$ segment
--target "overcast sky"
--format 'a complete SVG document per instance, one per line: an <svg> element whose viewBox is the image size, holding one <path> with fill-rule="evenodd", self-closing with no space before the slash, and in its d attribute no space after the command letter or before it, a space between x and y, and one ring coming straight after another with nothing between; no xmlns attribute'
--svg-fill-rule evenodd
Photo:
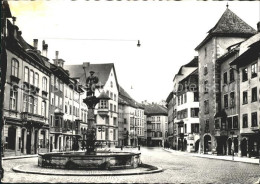
<svg viewBox="0 0 260 184"><path fill-rule="evenodd" d="M57 49L60 53L59 57L66 61L66 64L82 64L83 62L98 63L114 63L119 83L134 98L139 102L146 100L153 102L158 102L166 99L173 87L172 82L174 76L181 66L192 60L193 57L198 54L193 50L206 36L208 31L215 25L225 10L227 2L200 2L192 1L154 2L150 1L146 2L141 1L135 2L110 2L66 1L52 0L54 1L8 1L13 15L17 17L16 23L22 32L22 35L29 44L33 44L33 39L38 38L40 46L43 39L49 46L48 53L48 57L53 59ZM229 9L235 13L252 27L256 29L256 25L260 18L260 3L256 1L252 2L237 2L233 1L229 3ZM138 39L141 43L141 47L136 46ZM121 41L123 40L134 40L132 41Z"/></svg>

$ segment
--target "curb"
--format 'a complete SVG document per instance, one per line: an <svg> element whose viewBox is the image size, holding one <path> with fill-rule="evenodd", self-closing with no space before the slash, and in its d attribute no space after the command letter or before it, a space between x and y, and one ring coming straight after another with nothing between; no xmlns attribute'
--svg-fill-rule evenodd
<svg viewBox="0 0 260 184"><path fill-rule="evenodd" d="M188 155L193 157L204 158L218 160L228 161L233 162L237 162L250 164L259 165L259 163L252 162L248 161L250 162L239 160L231 160L223 158L219 158L209 157L201 155L197 155L183 152L184 154L182 155ZM175 152L179 153L178 151L174 151L172 152L171 150L167 150L163 149L163 150L171 153Z"/></svg>
<svg viewBox="0 0 260 184"><path fill-rule="evenodd" d="M120 173L56 173L49 171L51 172L46 172L30 171L26 171L19 168L23 166L24 165L20 165L13 167L12 170L19 173L33 174L48 175L65 176L114 176L131 175L136 175L149 174L162 172L163 170L162 168L158 167L154 170L138 172ZM150 165L149 165L145 164L148 167L155 167Z"/></svg>
<svg viewBox="0 0 260 184"><path fill-rule="evenodd" d="M7 160L18 159L29 158L38 157L38 153L37 155L29 155L23 156L9 157L2 157L2 160Z"/></svg>

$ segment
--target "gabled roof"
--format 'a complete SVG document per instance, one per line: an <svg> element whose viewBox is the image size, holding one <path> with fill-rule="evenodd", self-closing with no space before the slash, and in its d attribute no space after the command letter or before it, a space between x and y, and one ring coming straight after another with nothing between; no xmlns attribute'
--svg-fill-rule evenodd
<svg viewBox="0 0 260 184"><path fill-rule="evenodd" d="M256 34L256 30L249 25L245 22L239 17L229 9L227 8L225 12L223 13L221 17L217 23L213 28L208 31L208 35L207 36L195 49L196 50L200 49L202 46L214 36L236 36L240 37L247 38L255 34Z"/></svg>
<svg viewBox="0 0 260 184"><path fill-rule="evenodd" d="M97 97L100 99L105 99L110 100L111 99L103 90L100 95Z"/></svg>
<svg viewBox="0 0 260 184"><path fill-rule="evenodd" d="M103 85L105 85L109 77L111 70L112 69L113 69L115 77L116 83L116 85L118 89L119 90L117 78L115 68L113 63L107 63L103 64L89 64L88 68L87 66L84 72L83 65L64 65L64 69L69 71L71 77L74 78L80 79L80 82L83 84L87 83L86 82L86 77L88 77L90 71L94 71L95 73L94 75L98 77L99 78L99 82ZM86 71L86 75L85 73Z"/></svg>
<svg viewBox="0 0 260 184"><path fill-rule="evenodd" d="M259 58L260 48L260 41L257 41L250 45L248 50L247 50L231 62L230 61L230 65L237 65L242 66L247 65L247 64L252 62L253 61L257 60L258 56Z"/></svg>
<svg viewBox="0 0 260 184"><path fill-rule="evenodd" d="M183 75L182 72L183 67L198 67L198 56L194 56L194 57L190 62L186 64L181 66L178 72L174 77L173 81L174 81L177 75Z"/></svg>
<svg viewBox="0 0 260 184"><path fill-rule="evenodd" d="M145 110L144 110L146 115L151 115L149 116L156 115L163 115L167 116L168 115L168 111L167 108L164 107L160 105L156 104L151 104L147 105L144 105Z"/></svg>
<svg viewBox="0 0 260 184"><path fill-rule="evenodd" d="M119 84L119 99L120 97L119 103L131 106L132 107L137 108L139 107L138 103L125 91Z"/></svg>
<svg viewBox="0 0 260 184"><path fill-rule="evenodd" d="M166 100L166 101L168 104L173 97L173 92L171 91L168 96Z"/></svg>

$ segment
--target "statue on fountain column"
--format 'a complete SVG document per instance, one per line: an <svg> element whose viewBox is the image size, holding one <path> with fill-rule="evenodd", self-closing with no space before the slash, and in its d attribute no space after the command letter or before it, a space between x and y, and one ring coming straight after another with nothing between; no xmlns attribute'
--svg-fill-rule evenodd
<svg viewBox="0 0 260 184"><path fill-rule="evenodd" d="M90 75L91 76L87 77L86 81L87 89L87 97L94 96L95 96L95 93L96 85L99 81L98 77L94 76L95 71L94 73L94 71L90 71Z"/></svg>

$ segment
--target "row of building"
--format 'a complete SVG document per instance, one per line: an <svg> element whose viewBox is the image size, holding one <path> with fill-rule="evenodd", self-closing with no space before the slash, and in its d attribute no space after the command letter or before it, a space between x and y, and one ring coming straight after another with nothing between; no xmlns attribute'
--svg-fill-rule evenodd
<svg viewBox="0 0 260 184"><path fill-rule="evenodd" d="M21 30L15 24L16 17L12 17L7 1L2 2L3 11L1 15L2 26L1 33L2 46L1 59L1 89L3 92L3 107L1 111L3 115L2 133L1 141L4 155L7 156L29 154L34 154L42 152L78 150L86 138L86 134L88 118L88 107L82 102L86 95L85 83L90 71L94 71L99 80L98 87L95 94L100 100L95 109L96 133L96 139L100 144L110 146L133 146L140 145L161 146L167 134L167 109L156 104L140 103L136 102L118 83L114 63L96 64L85 63L77 65L66 65L66 61L59 57L59 52L55 51L55 59L48 59L48 45L43 40L41 44L38 44L38 39L33 39L33 45L28 44L23 38Z"/></svg>
<svg viewBox="0 0 260 184"><path fill-rule="evenodd" d="M195 49L198 53L189 63L181 67L173 80L173 89L167 97L168 119L168 138L171 148L184 151L224 155L229 155L233 154L241 156L255 157L259 155L260 147L260 135L259 131L260 127L260 23L257 24L257 31L250 26L228 8L226 10L213 28L209 30L208 35Z"/></svg>

